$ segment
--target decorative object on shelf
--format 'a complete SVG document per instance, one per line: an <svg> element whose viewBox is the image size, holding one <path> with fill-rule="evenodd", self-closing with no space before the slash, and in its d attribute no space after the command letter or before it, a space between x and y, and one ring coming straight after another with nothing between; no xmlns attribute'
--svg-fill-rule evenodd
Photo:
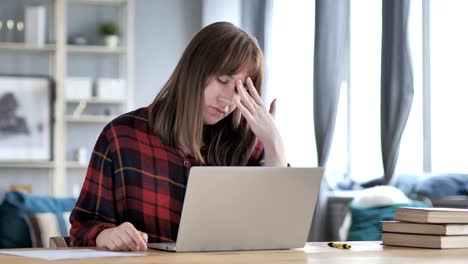
<svg viewBox="0 0 468 264"><path fill-rule="evenodd" d="M20 21L17 21L16 26L16 31L15 42L24 42L24 22Z"/></svg>
<svg viewBox="0 0 468 264"><path fill-rule="evenodd" d="M51 80L47 77L4 76L0 76L0 161L46 161L51 159L51 89Z"/></svg>
<svg viewBox="0 0 468 264"><path fill-rule="evenodd" d="M70 36L68 43L74 45L87 45L89 41L88 40L85 36L80 35L76 35L71 37Z"/></svg>
<svg viewBox="0 0 468 264"><path fill-rule="evenodd" d="M105 108L104 111L104 115L109 116L111 115L111 110L109 108Z"/></svg>
<svg viewBox="0 0 468 264"><path fill-rule="evenodd" d="M65 81L65 99L90 99L92 96L92 92L93 82L92 78L82 77L68 77Z"/></svg>
<svg viewBox="0 0 468 264"><path fill-rule="evenodd" d="M88 150L84 147L78 147L80 148L76 149L74 157L77 162L81 165L86 165L90 158L88 155Z"/></svg>
<svg viewBox="0 0 468 264"><path fill-rule="evenodd" d="M105 99L122 100L126 99L127 94L126 96L127 86L126 81L123 79L101 78L96 79L96 95L98 98Z"/></svg>
<svg viewBox="0 0 468 264"><path fill-rule="evenodd" d="M87 102L83 100L79 102L77 106L73 112L72 116L75 118L79 118L85 109L87 105Z"/></svg>
<svg viewBox="0 0 468 264"><path fill-rule="evenodd" d="M0 42L3 42L3 22L4 21L0 20Z"/></svg>
<svg viewBox="0 0 468 264"><path fill-rule="evenodd" d="M118 46L119 42L119 34L120 34L119 30L119 26L115 22L111 21L107 21L107 22L102 23L99 28L99 32L100 34L103 38L104 44L108 47L112 48L116 48Z"/></svg>
<svg viewBox="0 0 468 264"><path fill-rule="evenodd" d="M46 42L46 7L41 5L37 6L27 6L25 9L25 17L24 15L25 21L25 36L24 38L26 43L31 44L40 45L44 45Z"/></svg>
<svg viewBox="0 0 468 264"><path fill-rule="evenodd" d="M5 36L4 41L7 42L13 42L14 40L14 32L15 24L14 20L8 19L6 22Z"/></svg>

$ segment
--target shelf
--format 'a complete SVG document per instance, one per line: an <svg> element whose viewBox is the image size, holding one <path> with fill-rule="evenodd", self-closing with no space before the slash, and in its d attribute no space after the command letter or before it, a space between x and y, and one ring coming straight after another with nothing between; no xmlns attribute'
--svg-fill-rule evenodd
<svg viewBox="0 0 468 264"><path fill-rule="evenodd" d="M114 48L112 48L102 45L67 45L67 48L68 52L77 53L87 53L116 54L122 54L126 52L126 48L122 46Z"/></svg>
<svg viewBox="0 0 468 264"><path fill-rule="evenodd" d="M82 115L78 117L70 116L66 116L66 120L67 122L86 123L107 123L114 119L116 117L114 116L106 116Z"/></svg>
<svg viewBox="0 0 468 264"><path fill-rule="evenodd" d="M67 99L66 101L67 103L78 104L82 102L89 104L125 104L125 100L114 99L110 99L92 98L89 98L85 99Z"/></svg>
<svg viewBox="0 0 468 264"><path fill-rule="evenodd" d="M66 163L66 167L69 169L87 169L88 167L88 165L86 164L82 164L75 161L67 161Z"/></svg>
<svg viewBox="0 0 468 264"><path fill-rule="evenodd" d="M15 162L11 161L13 162L0 162L0 168L9 168L28 169L49 169L54 168L54 163L52 162Z"/></svg>
<svg viewBox="0 0 468 264"><path fill-rule="evenodd" d="M30 44L20 43L0 42L0 50L22 51L45 52L51 52L55 51L55 44L37 45Z"/></svg>
<svg viewBox="0 0 468 264"><path fill-rule="evenodd" d="M123 4L127 3L127 0L68 0L69 3L76 4Z"/></svg>

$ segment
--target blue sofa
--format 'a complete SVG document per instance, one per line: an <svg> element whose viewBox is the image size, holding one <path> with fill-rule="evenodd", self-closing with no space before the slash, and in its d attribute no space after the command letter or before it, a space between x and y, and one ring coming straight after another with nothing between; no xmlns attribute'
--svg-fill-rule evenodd
<svg viewBox="0 0 468 264"><path fill-rule="evenodd" d="M43 196L31 195L23 192L15 191L5 192L3 200L0 204L0 248L28 248L33 246L29 228L25 218L28 214L45 213L52 213L56 215L57 219L56 223L60 224L61 235L67 236L69 231L65 229L67 219L63 219L64 212L68 212L72 210L76 202L76 198L58 198L47 196Z"/></svg>

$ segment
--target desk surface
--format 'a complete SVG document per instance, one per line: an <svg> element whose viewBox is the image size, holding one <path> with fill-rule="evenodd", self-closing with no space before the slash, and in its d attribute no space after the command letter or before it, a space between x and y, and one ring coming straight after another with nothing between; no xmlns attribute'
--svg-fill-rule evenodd
<svg viewBox="0 0 468 264"><path fill-rule="evenodd" d="M350 264L355 263L364 264L409 263L413 264L442 263L468 263L468 249L455 249L445 250L425 249L405 248L401 247L381 246L379 242L375 241L373 242L350 242L353 248L349 250L330 248L324 243L310 243L303 249L268 251L217 252L201 253L173 253L153 250L149 250L144 257L101 258L97 259L71 260L51 261L36 259L18 257L0 254L0 263L18 264L23 263L37 264L48 263L66 263L70 264L85 263L93 263L100 264L111 263L115 264L124 263L200 263L266 263L272 264L277 263L323 263Z"/></svg>

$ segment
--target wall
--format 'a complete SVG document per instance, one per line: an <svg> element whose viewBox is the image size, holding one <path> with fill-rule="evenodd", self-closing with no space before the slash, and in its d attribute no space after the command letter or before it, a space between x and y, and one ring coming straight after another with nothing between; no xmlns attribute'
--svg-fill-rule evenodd
<svg viewBox="0 0 468 264"><path fill-rule="evenodd" d="M233 23L234 25L241 26L242 8L242 0L202 0L202 25L203 27L215 22L222 21L227 21Z"/></svg>
<svg viewBox="0 0 468 264"><path fill-rule="evenodd" d="M135 31L135 81L134 104L135 108L148 105L167 80L172 72L190 39L201 29L201 0L173 0L169 1L163 0L137 0L135 7L136 26Z"/></svg>

